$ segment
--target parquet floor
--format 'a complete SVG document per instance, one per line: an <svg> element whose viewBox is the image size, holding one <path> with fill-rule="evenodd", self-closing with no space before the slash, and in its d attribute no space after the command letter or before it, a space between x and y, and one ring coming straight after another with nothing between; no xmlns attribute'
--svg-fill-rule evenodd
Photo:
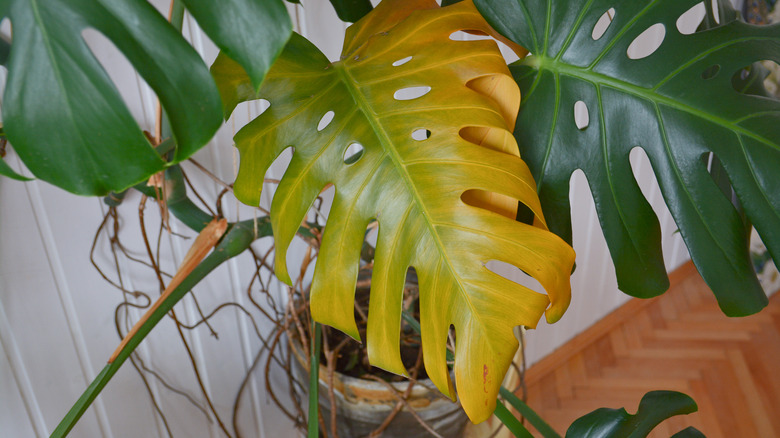
<svg viewBox="0 0 780 438"><path fill-rule="evenodd" d="M699 406L699 411L691 415L674 417L661 424L651 437L667 437L688 426L694 426L710 438L780 437L780 293L773 296L768 307L758 314L743 318L728 318L721 313L711 293L691 265L686 265L672 275L672 288L660 297L649 300L632 300L528 370L528 403L562 435L573 420L599 407L624 408L634 414L643 393L656 389L678 390L692 396Z"/></svg>

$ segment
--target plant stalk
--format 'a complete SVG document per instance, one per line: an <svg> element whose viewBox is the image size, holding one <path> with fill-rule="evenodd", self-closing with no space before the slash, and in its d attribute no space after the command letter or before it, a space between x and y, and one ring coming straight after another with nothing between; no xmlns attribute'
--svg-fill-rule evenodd
<svg viewBox="0 0 780 438"><path fill-rule="evenodd" d="M547 423L531 408L528 405L506 388L502 386L500 389L500 395L507 401L519 412L521 416L528 420L529 423L541 433L544 438L561 438L561 436ZM504 420L499 417L503 423L509 427L509 426ZM502 405L499 401L497 405Z"/></svg>
<svg viewBox="0 0 780 438"><path fill-rule="evenodd" d="M532 438L533 436L523 425L506 407L502 402L498 401L494 413L516 438Z"/></svg>
<svg viewBox="0 0 780 438"><path fill-rule="evenodd" d="M312 321L313 327L313 338L311 344L311 354L309 366L309 389L308 422L308 438L319 438L319 417L318 404L319 398L318 394L319 384L319 358L321 353L322 339L322 329L320 324Z"/></svg>
<svg viewBox="0 0 780 438"><path fill-rule="evenodd" d="M111 363L107 364L64 417L50 437L56 438L65 437L75 425L101 391L146 336L167 313L195 286L213 270L227 260L243 252L255 239L253 221L250 220L232 224L219 244L160 304L138 330L134 336L130 337Z"/></svg>

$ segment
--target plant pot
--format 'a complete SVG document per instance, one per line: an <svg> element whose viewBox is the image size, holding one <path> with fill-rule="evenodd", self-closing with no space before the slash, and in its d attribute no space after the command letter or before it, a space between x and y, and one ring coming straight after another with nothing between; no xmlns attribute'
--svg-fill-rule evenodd
<svg viewBox="0 0 780 438"><path fill-rule="evenodd" d="M339 438L362 438L367 436L381 425L394 409L399 400L397 395L404 394L411 382L407 381L390 383L396 390L392 391L385 384L375 381L348 376L335 371L333 384L337 411L337 431ZM459 402L453 402L440 393L429 379L421 379L414 387L408 399L408 403L419 417L438 433L445 437L460 437L468 420ZM432 436L405 407L395 417L383 433L381 437L426 438ZM319 405L330 437L330 402L328 394L328 373L326 367L320 365L319 394ZM298 360L294 361L297 373L302 381L307 381L308 375L300 345L291 343L294 354Z"/></svg>

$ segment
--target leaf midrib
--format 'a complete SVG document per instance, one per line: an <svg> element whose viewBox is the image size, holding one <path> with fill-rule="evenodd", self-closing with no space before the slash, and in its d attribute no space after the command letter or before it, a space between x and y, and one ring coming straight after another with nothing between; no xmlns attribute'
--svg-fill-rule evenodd
<svg viewBox="0 0 780 438"><path fill-rule="evenodd" d="M479 314L472 303L461 278L457 275L441 240L437 232L432 219L428 211L401 158L392 146L393 143L382 125L377 119L376 115L360 90L355 86L356 82L348 70L347 66L342 63L333 63L334 67L341 77L342 82L376 135L379 139L386 153L401 176L402 180L422 215L440 255L458 285L458 289L461 293L474 318L479 321L478 326L482 328L487 326L480 319Z"/></svg>

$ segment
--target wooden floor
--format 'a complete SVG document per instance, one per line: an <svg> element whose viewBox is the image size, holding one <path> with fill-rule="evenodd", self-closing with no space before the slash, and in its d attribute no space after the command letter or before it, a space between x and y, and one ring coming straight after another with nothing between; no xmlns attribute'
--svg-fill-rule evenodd
<svg viewBox="0 0 780 438"><path fill-rule="evenodd" d="M743 318L727 318L720 312L714 298L691 265L686 265L672 275L672 288L663 296L649 300L633 300L529 369L527 374L528 403L562 435L573 420L599 407L624 408L634 414L642 394L650 390L663 389L680 391L692 396L699 406L698 413L672 418L661 424L651 436L667 437L688 426L694 426L710 438L755 437L780 437L780 293L774 295L768 307L758 314Z"/></svg>

